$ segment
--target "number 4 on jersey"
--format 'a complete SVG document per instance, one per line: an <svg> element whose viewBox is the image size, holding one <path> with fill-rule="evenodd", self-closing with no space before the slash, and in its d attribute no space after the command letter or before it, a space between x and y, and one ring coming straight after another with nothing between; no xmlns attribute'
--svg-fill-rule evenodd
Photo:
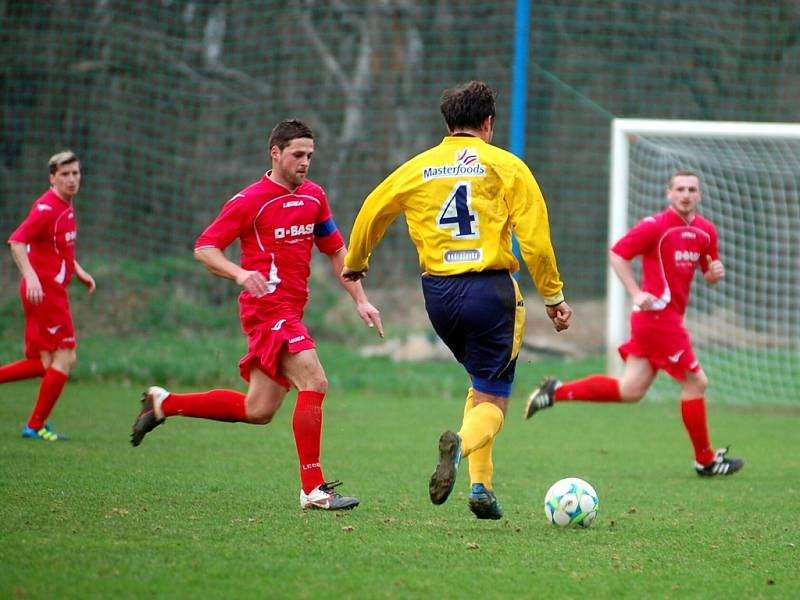
<svg viewBox="0 0 800 600"><path fill-rule="evenodd" d="M441 229L452 229L452 238L457 239L467 239L479 237L478 226L478 214L471 211L471 182L458 182L453 188L442 206L437 223Z"/></svg>

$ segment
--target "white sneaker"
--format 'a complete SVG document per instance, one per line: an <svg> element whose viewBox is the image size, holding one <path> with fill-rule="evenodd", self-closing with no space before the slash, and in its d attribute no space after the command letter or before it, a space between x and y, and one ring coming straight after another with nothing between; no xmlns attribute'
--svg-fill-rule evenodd
<svg viewBox="0 0 800 600"><path fill-rule="evenodd" d="M340 480L324 483L316 487L307 494L301 489L300 494L300 504L302 509L307 509L311 508L327 510L345 510L352 509L359 505L359 500L354 497L343 496L333 489L341 484Z"/></svg>

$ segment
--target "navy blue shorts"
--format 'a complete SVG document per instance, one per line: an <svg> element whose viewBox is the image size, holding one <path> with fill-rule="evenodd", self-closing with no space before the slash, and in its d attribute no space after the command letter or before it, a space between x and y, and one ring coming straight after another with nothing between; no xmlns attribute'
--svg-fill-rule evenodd
<svg viewBox="0 0 800 600"><path fill-rule="evenodd" d="M471 376L473 388L478 391L502 397L510 396L515 370L515 366L525 329L525 311L522 297L517 284L507 271L494 270L451 276L433 276L425 274L421 279L427 313L436 332Z"/></svg>

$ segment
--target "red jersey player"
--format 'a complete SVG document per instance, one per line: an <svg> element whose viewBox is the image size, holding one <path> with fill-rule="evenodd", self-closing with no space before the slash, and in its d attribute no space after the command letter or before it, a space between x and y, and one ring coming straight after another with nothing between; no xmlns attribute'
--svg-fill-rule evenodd
<svg viewBox="0 0 800 600"><path fill-rule="evenodd" d="M625 363L624 373L620 379L596 375L563 384L549 377L529 396L524 417L529 418L537 411L562 401L617 402L636 403L645 395L660 368L679 381L682 419L694 448L696 472L702 476L728 475L742 469L743 459L727 457L727 448L715 451L709 439L704 394L709 381L696 358L683 319L695 270L699 266L707 283L714 286L726 273L718 254L717 234L713 224L696 213L701 197L699 177L690 171L678 171L671 177L666 194L670 205L665 211L645 218L610 249L610 263L632 299L631 338L618 348ZM642 256L642 285L637 283L630 261L637 256Z"/></svg>
<svg viewBox="0 0 800 600"><path fill-rule="evenodd" d="M306 178L314 149L313 134L309 127L298 119L280 122L273 130L268 143L272 169L259 180L232 197L195 243L195 256L214 275L233 280L244 288L239 297L241 324L248 337L248 351L239 364L240 373L249 383L247 395L231 390L218 390L189 394L171 393L161 387L151 386L143 395L141 411L133 427L132 444L138 447L145 435L169 417L181 415L222 421L266 424L271 421L292 385L299 391L293 417L293 429L300 466L300 503L302 508L349 509L359 505L357 498L344 496L333 490L340 482L325 482L320 461L322 406L327 387L327 380L315 349L314 342L301 320L308 295L311 254L314 245L327 256L336 276L355 302L358 314L367 325L383 335L379 312L368 300L360 283L347 282L340 276L347 247L332 218L326 195L322 188ZM240 266L227 259L222 251L238 238L241 246Z"/></svg>
<svg viewBox="0 0 800 600"><path fill-rule="evenodd" d="M28 216L10 236L8 242L15 261L22 275L20 291L25 318L25 359L0 367L0 383L43 376L34 410L22 431L23 438L52 441L67 439L54 431L46 422L62 391L76 360L76 340L69 304L67 288L74 274L92 293L96 286L93 277L82 268L75 258L76 223L73 208L73 200L80 186L80 164L76 155L70 151L63 151L52 156L49 161L49 180L52 187L34 203Z"/></svg>

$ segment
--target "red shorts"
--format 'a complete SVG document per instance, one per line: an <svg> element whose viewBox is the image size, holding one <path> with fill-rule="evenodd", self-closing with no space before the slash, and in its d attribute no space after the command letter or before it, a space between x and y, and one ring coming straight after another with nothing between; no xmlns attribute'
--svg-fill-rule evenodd
<svg viewBox="0 0 800 600"><path fill-rule="evenodd" d="M642 311L638 311L631 314L631 338L619 346L618 351L624 361L629 355L646 358L655 370L661 369L680 382L684 380L686 371L696 372L701 368L693 351L689 335L682 323L673 321L663 322L658 316Z"/></svg>
<svg viewBox="0 0 800 600"><path fill-rule="evenodd" d="M59 349L76 348L76 341L74 327L69 305L68 296L65 288L57 287L45 287L43 301L37 305L31 304L26 297L26 286L23 279L20 289L21 297L25 319L25 356L30 359L39 358L42 351L51 353Z"/></svg>
<svg viewBox="0 0 800 600"><path fill-rule="evenodd" d="M284 347L291 354L315 348L315 342L299 318L293 317L280 318L276 317L269 317L265 319L252 308L243 306L241 312L242 326L248 337L248 352L239 362L240 373L243 379L249 382L251 369L255 366L279 384L288 390L291 386L290 382L284 377L280 370L279 356Z"/></svg>

